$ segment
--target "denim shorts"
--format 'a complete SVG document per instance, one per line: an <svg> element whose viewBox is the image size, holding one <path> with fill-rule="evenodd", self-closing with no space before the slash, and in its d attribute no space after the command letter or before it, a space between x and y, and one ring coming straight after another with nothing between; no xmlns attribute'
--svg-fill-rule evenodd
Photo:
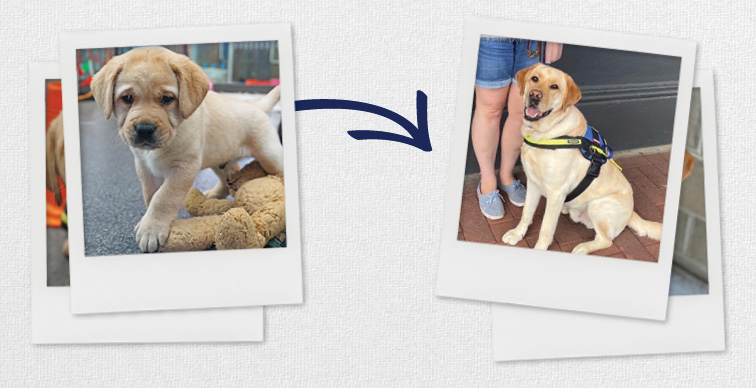
<svg viewBox="0 0 756 388"><path fill-rule="evenodd" d="M502 88L507 86L514 81L515 74L520 70L539 62L539 55L532 58L527 57L527 50L528 42L530 42L530 51L535 52L538 47L538 41L531 41L523 39L518 39L494 37L487 37L483 36L480 40L476 78L476 86L489 89Z"/></svg>

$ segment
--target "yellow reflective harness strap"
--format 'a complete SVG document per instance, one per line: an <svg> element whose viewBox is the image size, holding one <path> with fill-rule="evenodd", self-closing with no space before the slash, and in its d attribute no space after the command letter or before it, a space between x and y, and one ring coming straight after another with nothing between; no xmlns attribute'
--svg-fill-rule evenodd
<svg viewBox="0 0 756 388"><path fill-rule="evenodd" d="M619 164L613 159L615 158L609 158L607 154L599 147L591 145L593 146L590 147L598 153L607 158L608 161L610 162L617 168L621 171L623 170Z"/></svg>
<svg viewBox="0 0 756 388"><path fill-rule="evenodd" d="M523 139L528 143L533 145L550 146L561 146L565 148L579 148L582 144L582 140L578 138L560 139L559 138L549 139L535 140L528 136Z"/></svg>
<svg viewBox="0 0 756 388"><path fill-rule="evenodd" d="M525 143L532 146L544 148L553 147L554 149L561 148L579 148L582 146L584 138L559 138L536 140L528 136L524 137ZM609 158L606 152L603 151L600 147L593 145L589 147L599 154L603 156L617 168L622 171L621 167L613 158Z"/></svg>

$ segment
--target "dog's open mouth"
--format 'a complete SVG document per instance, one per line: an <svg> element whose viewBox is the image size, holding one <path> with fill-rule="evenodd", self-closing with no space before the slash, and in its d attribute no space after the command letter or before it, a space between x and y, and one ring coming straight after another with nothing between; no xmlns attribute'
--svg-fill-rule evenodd
<svg viewBox="0 0 756 388"><path fill-rule="evenodd" d="M529 121L535 121L539 120L544 117L548 116L552 110L549 110L544 112L540 111L537 107L531 105L525 108L524 118Z"/></svg>

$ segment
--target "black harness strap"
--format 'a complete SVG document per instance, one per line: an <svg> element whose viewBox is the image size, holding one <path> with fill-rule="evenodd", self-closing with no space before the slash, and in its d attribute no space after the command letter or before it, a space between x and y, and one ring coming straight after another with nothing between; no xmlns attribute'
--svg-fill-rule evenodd
<svg viewBox="0 0 756 388"><path fill-rule="evenodd" d="M577 186L567 195L565 199L565 203L570 202L584 192L590 185L595 178L599 176L600 171L601 167L604 163L597 160L598 158L594 157L591 161L591 165L590 165L586 174Z"/></svg>

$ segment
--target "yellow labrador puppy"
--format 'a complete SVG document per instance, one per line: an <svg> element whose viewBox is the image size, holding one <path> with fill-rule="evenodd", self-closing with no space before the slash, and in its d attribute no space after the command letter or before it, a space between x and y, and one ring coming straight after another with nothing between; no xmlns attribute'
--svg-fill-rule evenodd
<svg viewBox="0 0 756 388"><path fill-rule="evenodd" d="M267 172L273 174L283 173L283 148L267 113L281 97L279 87L274 88L266 97L254 103L244 102L210 91L208 79L200 67L186 57L160 47L136 48L112 59L93 77L91 85L94 97L106 118L115 115L121 138L131 149L142 188L143 197L147 210L135 228L137 242L142 252L155 252L167 239L170 223L175 217L198 172L205 168L212 168L219 178L217 186L206 193L209 197L222 198L228 195L226 176L235 169L237 160L246 157L255 157Z"/></svg>
<svg viewBox="0 0 756 388"><path fill-rule="evenodd" d="M620 170L609 164L603 166L598 177L594 179L584 192L569 202L565 203L566 197L583 179L591 163L583 157L579 149L541 149L522 144L521 160L529 183L521 220L517 226L503 235L502 242L513 245L517 244L526 233L541 197L546 196L546 206L538 239L534 249L546 250L551 244L560 213L569 214L573 222L580 222L597 231L594 241L581 243L573 249L572 253L587 254L611 246L612 240L628 226L640 235L659 240L663 224L645 220L632 210L634 206L632 188ZM586 119L575 105L581 97L581 92L571 77L560 70L538 63L515 74L525 106L522 134L536 141L564 136L583 136L587 127Z"/></svg>
<svg viewBox="0 0 756 388"><path fill-rule="evenodd" d="M46 134L46 188L53 193L56 204L60 206L62 202L62 191L59 182L58 175L63 184L66 184L65 155L63 122L63 115L61 112L55 119L50 122L49 128ZM67 257L69 253L68 240L66 239L63 244L62 251Z"/></svg>
<svg viewBox="0 0 756 388"><path fill-rule="evenodd" d="M64 184L66 183L65 160L63 121L63 116L61 112L55 119L50 122L49 128L46 134L46 188L51 191L54 195L55 200L58 205L61 205L62 199L62 192L59 184L58 175Z"/></svg>

